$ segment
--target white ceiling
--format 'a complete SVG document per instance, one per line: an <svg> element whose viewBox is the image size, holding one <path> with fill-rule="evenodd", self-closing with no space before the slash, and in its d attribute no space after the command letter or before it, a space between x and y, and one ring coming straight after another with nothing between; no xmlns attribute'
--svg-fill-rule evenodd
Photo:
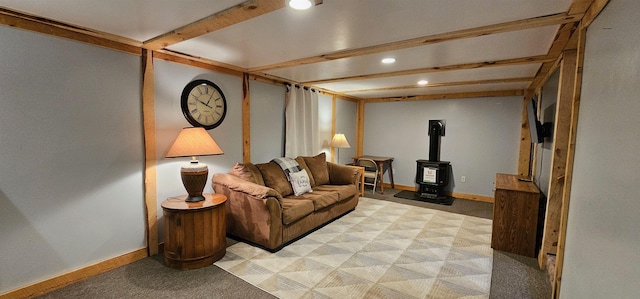
<svg viewBox="0 0 640 299"><path fill-rule="evenodd" d="M297 11L287 7L166 47L170 50L250 70L288 61L374 46L427 36L567 12L574 0L323 0L322 4L305 11ZM559 24L468 38L458 39L425 45L296 66L261 70L262 73L292 82L301 83L362 98L396 97L429 94L522 89L527 88L540 67L541 63L525 64L446 71L427 71L423 73L354 80L350 77L465 64L546 55L556 35ZM0 0L2 7L52 20L132 39L141 43L244 2L243 0L110 0ZM458 82L452 86L415 88L416 81L425 79L432 83ZM478 81L510 78L530 78L524 82L493 82L473 83ZM379 60L384 57L395 57L398 61L392 65L382 65ZM316 80L346 78L338 82L312 83ZM375 90L403 86L411 88Z"/></svg>

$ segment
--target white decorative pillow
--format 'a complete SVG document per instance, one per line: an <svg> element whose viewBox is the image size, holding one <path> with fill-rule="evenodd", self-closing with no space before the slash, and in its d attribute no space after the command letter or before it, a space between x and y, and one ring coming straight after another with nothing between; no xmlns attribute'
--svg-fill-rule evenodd
<svg viewBox="0 0 640 299"><path fill-rule="evenodd" d="M297 172L293 172L289 174L290 178L290 182L295 196L299 196L303 194L309 192L313 192L310 184L310 180L307 171L303 169Z"/></svg>

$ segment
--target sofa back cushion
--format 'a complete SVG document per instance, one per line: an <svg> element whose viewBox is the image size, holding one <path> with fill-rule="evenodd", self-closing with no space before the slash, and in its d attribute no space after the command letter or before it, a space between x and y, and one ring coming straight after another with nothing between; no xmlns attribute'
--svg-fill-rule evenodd
<svg viewBox="0 0 640 299"><path fill-rule="evenodd" d="M314 186L324 185L330 183L329 179L329 175L327 165L326 156L324 152L314 157L302 157L304 160L310 172L314 179L315 184Z"/></svg>
<svg viewBox="0 0 640 299"><path fill-rule="evenodd" d="M259 170L254 164L250 163L246 163L242 164L237 162L230 170L229 174L233 175L247 181L261 185L265 185L262 175Z"/></svg>
<svg viewBox="0 0 640 299"><path fill-rule="evenodd" d="M259 170L262 175L264 181L264 185L273 189L279 192L283 198L292 194L293 194L293 190L285 174L281 168L277 163L273 162L269 162L255 165Z"/></svg>

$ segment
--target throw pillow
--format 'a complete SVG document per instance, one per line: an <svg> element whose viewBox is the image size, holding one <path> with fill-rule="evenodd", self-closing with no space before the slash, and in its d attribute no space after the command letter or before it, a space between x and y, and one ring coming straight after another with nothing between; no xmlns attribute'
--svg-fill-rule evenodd
<svg viewBox="0 0 640 299"><path fill-rule="evenodd" d="M237 177L247 181L252 181L252 177L251 173L246 170L243 164L236 162L234 166L231 169L229 173Z"/></svg>
<svg viewBox="0 0 640 299"><path fill-rule="evenodd" d="M316 186L325 185L330 183L329 179L329 175L327 167L326 156L324 152L314 157L303 157L303 158L313 177L315 181Z"/></svg>
<svg viewBox="0 0 640 299"><path fill-rule="evenodd" d="M281 168L277 163L273 162L269 162L265 163L256 164L254 165L258 168L262 175L265 185L276 190L284 197L288 196L294 193L290 183L285 174Z"/></svg>
<svg viewBox="0 0 640 299"><path fill-rule="evenodd" d="M314 179L310 170L306 164L303 157L302 156L298 156L295 160L303 170L307 170L306 171L309 176L309 178L310 184L312 188L316 186Z"/></svg>
<svg viewBox="0 0 640 299"><path fill-rule="evenodd" d="M303 194L308 192L312 192L312 189L310 183L309 177L306 171L307 170L303 170L289 174L291 180L290 182L294 192L294 196L299 196Z"/></svg>

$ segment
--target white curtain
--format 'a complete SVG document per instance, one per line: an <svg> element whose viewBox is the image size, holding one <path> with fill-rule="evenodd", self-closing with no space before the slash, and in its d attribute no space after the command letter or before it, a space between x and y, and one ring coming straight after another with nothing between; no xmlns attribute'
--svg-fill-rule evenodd
<svg viewBox="0 0 640 299"><path fill-rule="evenodd" d="M293 86L288 86L287 97L285 112L285 121L286 125L285 140L285 157L296 157L300 155L311 156L318 154L321 149L321 145L319 141L318 126L318 93L308 88Z"/></svg>

